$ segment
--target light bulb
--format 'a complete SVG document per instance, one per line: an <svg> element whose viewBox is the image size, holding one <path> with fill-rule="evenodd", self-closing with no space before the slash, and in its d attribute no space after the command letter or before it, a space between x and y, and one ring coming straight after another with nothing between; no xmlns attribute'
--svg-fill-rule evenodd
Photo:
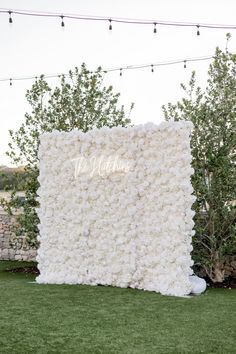
<svg viewBox="0 0 236 354"><path fill-rule="evenodd" d="M156 24L155 22L154 24L154 28L153 33L157 33Z"/></svg>
<svg viewBox="0 0 236 354"><path fill-rule="evenodd" d="M200 27L201 26L197 25L197 30L198 28L197 33L198 37L200 34L200 29L199 31Z"/></svg>
<svg viewBox="0 0 236 354"><path fill-rule="evenodd" d="M12 24L13 23L12 16L11 18L12 11L7 12L9 13L9 23Z"/></svg>
<svg viewBox="0 0 236 354"><path fill-rule="evenodd" d="M61 27L65 27L64 18L64 16L61 16Z"/></svg>

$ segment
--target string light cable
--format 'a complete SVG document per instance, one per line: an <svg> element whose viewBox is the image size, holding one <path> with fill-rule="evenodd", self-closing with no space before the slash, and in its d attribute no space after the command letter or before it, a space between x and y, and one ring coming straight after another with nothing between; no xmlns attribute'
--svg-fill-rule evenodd
<svg viewBox="0 0 236 354"><path fill-rule="evenodd" d="M202 56L204 57L199 57L184 59L179 59L167 61L152 63L148 64L128 65L129 66L111 68L105 69L101 69L104 74L118 71L120 76L122 76L124 71L129 70L133 70L149 68L152 73L154 73L154 68L157 67L167 66L172 65L180 64L182 63L185 70L187 67L187 63L193 62L197 62L210 60L214 58L214 56ZM13 81L37 80L41 76L42 76L46 79L54 78L67 77L70 75L69 73L65 74L60 73L62 74L54 74L38 75L24 76L5 78L0 78L0 82L4 82L8 81L10 82L10 86L12 86ZM96 70L92 71L90 71L91 74L96 73Z"/></svg>
<svg viewBox="0 0 236 354"><path fill-rule="evenodd" d="M147 25L152 26L154 33L157 33L157 26L163 26L186 27L194 27L197 31L196 33L199 37L200 33L200 28L217 29L225 29L232 30L236 29L236 25L226 24L203 23L199 22L185 22L165 21L149 19L141 19L129 18L98 16L87 15L73 14L60 13L52 12L32 11L28 10L12 9L0 8L0 14L7 14L9 23L12 25L14 16L26 16L37 17L58 18L61 22L61 26L64 27L65 25L64 20L67 19L85 21L91 21L106 22L108 25L108 29L111 31L113 28L112 24L117 23L139 25Z"/></svg>

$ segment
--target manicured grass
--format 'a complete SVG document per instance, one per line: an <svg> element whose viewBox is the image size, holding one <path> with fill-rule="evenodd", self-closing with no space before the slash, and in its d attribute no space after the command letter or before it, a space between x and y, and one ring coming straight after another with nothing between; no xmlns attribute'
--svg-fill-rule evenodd
<svg viewBox="0 0 236 354"><path fill-rule="evenodd" d="M64 353L68 354L129 353L147 354L154 353L174 354L183 353L231 354L236 353L236 291L227 289L209 289L203 295L190 298L181 298L162 296L153 292L97 286L98 287L61 285L42 285L31 283L35 276L18 273L4 272L5 268L14 267L27 264L22 262L10 262L0 261L0 354L31 354Z"/></svg>

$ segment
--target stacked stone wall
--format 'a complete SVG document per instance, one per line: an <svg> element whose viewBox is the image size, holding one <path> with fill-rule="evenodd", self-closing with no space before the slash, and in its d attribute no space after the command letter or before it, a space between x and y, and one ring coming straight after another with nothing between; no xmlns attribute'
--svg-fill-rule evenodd
<svg viewBox="0 0 236 354"><path fill-rule="evenodd" d="M16 236L14 232L14 228L16 221L17 215L13 215L11 216L2 210L0 210L0 260L19 260L30 261L35 260L36 256L36 249L30 248L26 241L25 235L20 236Z"/></svg>

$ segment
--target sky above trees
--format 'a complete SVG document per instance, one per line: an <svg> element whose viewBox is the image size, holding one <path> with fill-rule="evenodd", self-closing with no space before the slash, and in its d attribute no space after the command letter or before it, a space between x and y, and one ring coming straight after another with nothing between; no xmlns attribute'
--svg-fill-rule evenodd
<svg viewBox="0 0 236 354"><path fill-rule="evenodd" d="M8 16L1 13L0 18L1 42L1 59L0 78L45 74L65 73L84 62L92 70L100 65L104 68L119 67L136 64L145 64L171 60L213 55L216 46L225 48L227 30L211 29L200 29L200 36L196 35L198 29L192 28L157 27L157 33L153 34L153 28L148 26L113 24L113 31L108 31L109 24L102 22L94 22L65 20L65 27L62 31L59 19L26 17L14 16L12 25L8 25ZM27 0L0 0L0 7L10 9L21 9L100 16L151 19L159 20L200 22L228 24L235 24L235 0L201 0L195 1L181 0L177 1L171 0L122 0L118 2L106 0L76 0L49 2L45 0L34 2ZM197 70L197 80L203 87L205 83L209 60L205 62L187 63L186 69L180 64L156 68L153 73L150 68L135 70L125 71L121 78L118 72L106 74L103 83L114 86L114 90L121 93L121 102L128 106L132 102L136 103L131 118L134 124L143 123L150 121L157 123L164 119L161 106L169 101L174 102L183 95L179 83L188 81L192 70ZM0 164L11 164L5 155L9 139L8 130L18 128L24 119L24 113L29 109L25 97L26 90L31 88L33 81L15 81L11 87L8 82L0 82L0 114L1 118L0 153ZM231 31L232 38L229 44L229 51L236 52L236 31ZM57 79L49 79L50 85L58 84Z"/></svg>

